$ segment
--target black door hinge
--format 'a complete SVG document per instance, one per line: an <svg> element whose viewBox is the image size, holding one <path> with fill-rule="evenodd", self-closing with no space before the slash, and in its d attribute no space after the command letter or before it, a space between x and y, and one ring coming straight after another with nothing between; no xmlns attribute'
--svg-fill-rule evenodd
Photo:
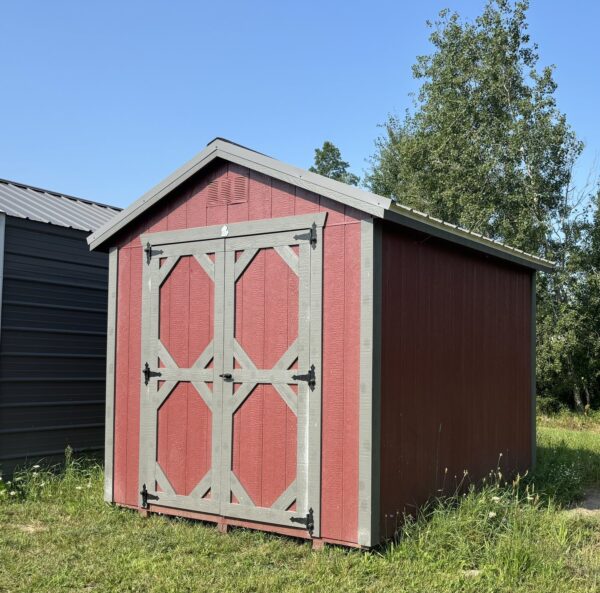
<svg viewBox="0 0 600 593"><path fill-rule="evenodd" d="M147 489L146 484L143 484L143 487L141 491L140 491L142 506L144 509L148 508L148 501L151 500L159 500L159 497L156 495L150 494Z"/></svg>
<svg viewBox="0 0 600 593"><path fill-rule="evenodd" d="M305 517L290 517L290 521L294 523L298 523L304 525L311 536L313 535L314 527L314 519L313 510L311 507Z"/></svg>
<svg viewBox="0 0 600 593"><path fill-rule="evenodd" d="M147 264L150 264L150 262L152 255L152 247L150 243L149 242L145 245L147 246L144 249L145 254L146 252Z"/></svg>
<svg viewBox="0 0 600 593"><path fill-rule="evenodd" d="M294 235L294 239L299 240L309 240L312 248L315 249L317 244L317 228L316 223L313 222L312 226L310 228L308 233L302 234Z"/></svg>
<svg viewBox="0 0 600 593"><path fill-rule="evenodd" d="M292 378L294 380L303 381L307 381L309 387L311 391L314 391L316 384L316 378L315 367L313 363L310 368L307 374L297 375L293 375Z"/></svg>
<svg viewBox="0 0 600 593"><path fill-rule="evenodd" d="M161 376L161 372L152 371L147 361L142 371L143 376L144 374L144 379L145 385L148 385L149 381L151 377L160 376Z"/></svg>
<svg viewBox="0 0 600 593"><path fill-rule="evenodd" d="M152 257L154 255L163 253L163 251L161 250L153 250L151 245L148 241L145 247L144 251L146 255L147 264L149 265Z"/></svg>

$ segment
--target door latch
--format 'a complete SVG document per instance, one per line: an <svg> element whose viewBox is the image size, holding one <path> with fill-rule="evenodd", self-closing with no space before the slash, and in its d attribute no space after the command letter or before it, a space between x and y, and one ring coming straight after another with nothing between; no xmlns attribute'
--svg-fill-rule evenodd
<svg viewBox="0 0 600 593"><path fill-rule="evenodd" d="M142 371L143 376L144 374L144 379L145 385L148 385L149 381L151 377L160 376L161 376L161 372L152 371L149 366L148 362L146 362L143 370Z"/></svg>
<svg viewBox="0 0 600 593"><path fill-rule="evenodd" d="M230 373L222 373L224 374L220 374L219 377L223 378L224 381L229 382L233 381L233 375Z"/></svg>
<svg viewBox="0 0 600 593"><path fill-rule="evenodd" d="M305 517L291 517L290 520L293 523L298 523L305 526L308 532L312 537L314 529L314 519L313 510L311 507Z"/></svg>
<svg viewBox="0 0 600 593"><path fill-rule="evenodd" d="M291 379L301 381L306 381L311 391L314 391L316 384L316 379L315 368L314 363L309 369L308 373L304 374L293 375Z"/></svg>
<svg viewBox="0 0 600 593"><path fill-rule="evenodd" d="M144 509L148 508L148 501L151 500L159 500L159 497L156 495L150 494L147 489L146 485L144 482L142 490L140 491L142 506Z"/></svg>

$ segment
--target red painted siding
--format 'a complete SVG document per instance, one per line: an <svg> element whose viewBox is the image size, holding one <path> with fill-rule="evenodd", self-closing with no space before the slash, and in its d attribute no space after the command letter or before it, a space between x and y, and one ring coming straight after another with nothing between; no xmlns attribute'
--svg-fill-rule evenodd
<svg viewBox="0 0 600 593"><path fill-rule="evenodd" d="M381 438L381 529L383 538L392 535L403 512L410 511L441 491L453 491L460 482L477 481L500 463L503 473L526 470L531 458L530 354L531 271L398 227L384 225L382 239L382 349Z"/></svg>
<svg viewBox="0 0 600 593"><path fill-rule="evenodd" d="M296 459L297 437L296 417L271 385L257 385L249 397L234 414L233 429L233 471L256 505L270 507L292 482L296 477ZM273 249L263 249L256 256L236 282L236 316L235 338L258 368L272 368L298 336L298 278Z"/></svg>
<svg viewBox="0 0 600 593"><path fill-rule="evenodd" d="M139 234L148 231L172 230L324 211L329 212L324 234L323 393L322 538L352 543L356 541L358 497L358 446L360 299L360 221L365 215L330 200L232 164L223 164L212 171L191 179L176 190L154 210L143 216L119 239L116 393L115 397L114 494L116 503L137 506L139 498L138 470L139 422L142 249ZM273 493L262 492L261 496L272 499Z"/></svg>

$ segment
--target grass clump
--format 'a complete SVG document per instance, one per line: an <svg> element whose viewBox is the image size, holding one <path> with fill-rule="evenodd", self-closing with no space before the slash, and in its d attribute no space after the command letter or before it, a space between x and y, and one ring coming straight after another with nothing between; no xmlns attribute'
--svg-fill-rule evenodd
<svg viewBox="0 0 600 593"><path fill-rule="evenodd" d="M71 459L60 473L32 467L4 485L0 499L0 590L14 593L105 592L183 593L190 592L363 592L551 592L596 593L600 588L600 522L594 516L581 516L564 510L590 487L599 487L597 458L600 454L600 433L567 427L540 422L537 475L505 484L497 474L481 488L432 503L402 525L394 542L369 554L332 547L313 554L309 545L287 538L239 529L223 537L212 527L197 522L154 516L144 520L132 511L106 505L102 500L102 468L98 463Z"/></svg>

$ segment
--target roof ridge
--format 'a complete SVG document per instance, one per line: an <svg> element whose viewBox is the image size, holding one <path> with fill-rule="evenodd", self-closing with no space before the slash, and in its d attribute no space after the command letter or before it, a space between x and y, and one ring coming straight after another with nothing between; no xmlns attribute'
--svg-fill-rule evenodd
<svg viewBox="0 0 600 593"><path fill-rule="evenodd" d="M434 217L364 189L352 186L283 162L221 137L217 137L209 142L205 149L149 190L113 219L106 222L93 232L87 239L91 249L97 248L185 181L217 159L223 159L342 203L379 219L385 219L418 229L490 254L531 268L548 271L552 269L553 264L544 258L521 250L499 241Z"/></svg>
<svg viewBox="0 0 600 593"><path fill-rule="evenodd" d="M11 180L0 178L0 183L12 185L25 189L33 190L34 191L72 200L98 206L119 212L123 209L122 208L99 202L55 191L42 188L28 184Z"/></svg>

